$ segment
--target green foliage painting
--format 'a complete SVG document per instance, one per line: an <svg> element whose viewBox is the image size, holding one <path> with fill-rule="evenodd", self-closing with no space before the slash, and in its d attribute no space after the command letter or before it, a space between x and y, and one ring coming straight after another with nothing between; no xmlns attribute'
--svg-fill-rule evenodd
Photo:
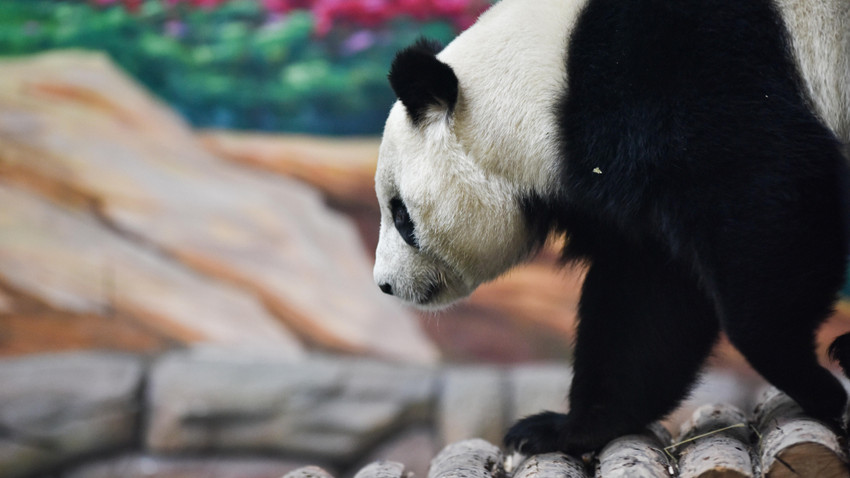
<svg viewBox="0 0 850 478"><path fill-rule="evenodd" d="M394 53L423 35L446 43L490 5L488 0L48 0L3 0L0 4L0 56L25 55L50 49L79 48L106 51L118 64L178 110L196 126L326 134L376 134L381 131L388 109L394 99L385 77Z"/></svg>

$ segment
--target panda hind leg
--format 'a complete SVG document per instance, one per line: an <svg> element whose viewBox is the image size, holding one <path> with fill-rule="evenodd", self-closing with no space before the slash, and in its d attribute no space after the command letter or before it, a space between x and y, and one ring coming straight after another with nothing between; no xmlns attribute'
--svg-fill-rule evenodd
<svg viewBox="0 0 850 478"><path fill-rule="evenodd" d="M823 186L798 197L796 208L785 207L781 216L766 208L750 211L720 235L712 238L714 255L725 260L705 261L702 265L717 299L721 326L732 343L765 379L796 401L806 413L836 427L840 427L847 402L847 394L837 378L819 363L816 353L816 331L831 313L845 277L847 250L842 211L837 192L831 194L828 187ZM842 352L845 339L841 339L833 351ZM799 215L787 217L789 211L797 210ZM835 178L827 178L823 184L829 185ZM763 222L753 224L754 217Z"/></svg>
<svg viewBox="0 0 850 478"><path fill-rule="evenodd" d="M718 323L713 305L697 285L697 281L682 267L670 260L660 247L636 247L624 242L605 249L606 253L595 257L585 280L579 310L580 317L575 348L574 376L569 397L570 409L568 414L546 412L521 419L507 432L505 445L526 455L558 451L574 454L597 450L618 436L642 431L646 426L673 410L687 393L718 335Z"/></svg>
<svg viewBox="0 0 850 478"><path fill-rule="evenodd" d="M842 418L847 402L847 395L843 387L834 375L819 364L815 350L815 335L818 327L829 313L830 298L821 293L808 293L806 285L799 284L782 294L771 294L770 298L759 302L761 310L747 315L748 309L727 298L721 326L733 344L765 379L795 400L806 413L838 429L843 428ZM847 361L843 345L848 339L840 336L833 351L835 355L842 353L840 362L843 367ZM740 300L753 300L753 295Z"/></svg>

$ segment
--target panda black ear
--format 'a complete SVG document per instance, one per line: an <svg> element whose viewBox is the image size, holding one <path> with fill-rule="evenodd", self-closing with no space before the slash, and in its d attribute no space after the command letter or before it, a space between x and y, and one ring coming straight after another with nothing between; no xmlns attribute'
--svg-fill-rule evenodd
<svg viewBox="0 0 850 478"><path fill-rule="evenodd" d="M458 93L458 79L450 66L436 58L436 54L443 48L439 43L421 38L411 46L399 52L393 61L388 78L391 86L396 95L405 107L413 123L419 125L422 121L428 108L436 106L444 108L450 113L456 104Z"/></svg>

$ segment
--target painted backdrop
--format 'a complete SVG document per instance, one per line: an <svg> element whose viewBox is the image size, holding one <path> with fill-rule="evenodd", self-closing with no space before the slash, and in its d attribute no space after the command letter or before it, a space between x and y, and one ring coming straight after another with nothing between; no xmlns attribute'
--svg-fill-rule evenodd
<svg viewBox="0 0 850 478"><path fill-rule="evenodd" d="M485 0L5 0L0 3L0 55L22 55L55 48L81 48L107 51L116 62L189 119L195 126L331 134L379 134L393 97L385 77L394 52L422 35L446 42L471 23L491 2Z"/></svg>

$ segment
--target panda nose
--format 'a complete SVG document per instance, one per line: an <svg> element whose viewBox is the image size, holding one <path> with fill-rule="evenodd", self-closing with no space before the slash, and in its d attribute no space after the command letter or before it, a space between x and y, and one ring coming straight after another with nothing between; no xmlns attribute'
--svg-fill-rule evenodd
<svg viewBox="0 0 850 478"><path fill-rule="evenodd" d="M392 286L388 283L383 283L379 285L379 287L383 293L390 295L393 295Z"/></svg>

